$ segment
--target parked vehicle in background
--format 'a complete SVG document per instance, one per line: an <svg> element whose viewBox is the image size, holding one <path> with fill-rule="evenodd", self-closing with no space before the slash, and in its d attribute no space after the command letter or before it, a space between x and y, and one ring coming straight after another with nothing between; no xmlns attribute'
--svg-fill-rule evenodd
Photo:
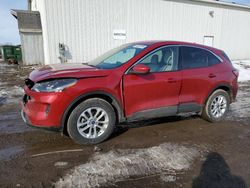
<svg viewBox="0 0 250 188"><path fill-rule="evenodd" d="M71 64L49 65L33 71L25 82L25 94L23 98L22 115L24 121L29 125L46 128L58 129L66 133L76 142L80 144L94 144L99 143L107 139L112 133L116 125L122 122L176 115L182 113L195 112L199 113L201 117L211 122L221 121L224 118L228 110L230 103L234 101L236 97L238 86L237 84L238 72L232 65L225 53L221 50L201 45L191 43L168 41L147 41L143 42L132 43L123 45L108 52L91 62L79 64Z"/></svg>

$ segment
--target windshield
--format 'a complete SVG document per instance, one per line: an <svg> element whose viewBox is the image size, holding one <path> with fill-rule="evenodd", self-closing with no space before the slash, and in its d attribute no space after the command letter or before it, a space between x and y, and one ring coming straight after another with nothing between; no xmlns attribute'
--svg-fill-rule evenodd
<svg viewBox="0 0 250 188"><path fill-rule="evenodd" d="M148 46L147 45L135 44L125 44L109 51L108 52L93 60L88 63L89 65L94 66L101 69L111 69L116 68L122 65L134 57L144 49Z"/></svg>

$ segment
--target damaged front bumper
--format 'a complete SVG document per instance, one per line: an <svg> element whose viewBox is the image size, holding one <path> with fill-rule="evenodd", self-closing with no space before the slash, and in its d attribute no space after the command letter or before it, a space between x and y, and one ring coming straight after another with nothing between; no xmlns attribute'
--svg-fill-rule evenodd
<svg viewBox="0 0 250 188"><path fill-rule="evenodd" d="M54 126L49 127L40 125L35 125L31 124L31 123L23 110L21 110L21 116L25 124L33 128L44 129L44 130L57 131L57 132L62 130L60 129L62 128L55 127L57 126L53 127Z"/></svg>

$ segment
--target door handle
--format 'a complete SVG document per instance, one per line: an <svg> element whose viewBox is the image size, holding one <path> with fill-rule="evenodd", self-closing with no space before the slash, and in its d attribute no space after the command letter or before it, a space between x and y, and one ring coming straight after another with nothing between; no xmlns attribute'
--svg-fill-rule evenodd
<svg viewBox="0 0 250 188"><path fill-rule="evenodd" d="M176 79L172 78L168 78L166 81L166 82L171 83L176 83L178 81Z"/></svg>
<svg viewBox="0 0 250 188"><path fill-rule="evenodd" d="M212 73L211 72L208 76L209 78L213 78L217 76L216 75Z"/></svg>

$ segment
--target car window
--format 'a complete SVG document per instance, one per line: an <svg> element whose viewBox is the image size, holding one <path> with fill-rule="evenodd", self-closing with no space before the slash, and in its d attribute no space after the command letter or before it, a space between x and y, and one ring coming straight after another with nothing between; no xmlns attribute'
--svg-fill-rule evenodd
<svg viewBox="0 0 250 188"><path fill-rule="evenodd" d="M206 54L207 51L199 48L191 47L180 47L180 60L182 68L183 69L199 68L203 67L207 67L208 65L208 57Z"/></svg>
<svg viewBox="0 0 250 188"><path fill-rule="evenodd" d="M228 56L225 52L222 52L223 57L228 61L231 62L230 58Z"/></svg>
<svg viewBox="0 0 250 188"><path fill-rule="evenodd" d="M89 65L91 65L101 69L112 69L120 66L124 64L134 57L142 51L147 48L147 45L137 44L126 44L116 48L109 51L97 58L87 63Z"/></svg>
<svg viewBox="0 0 250 188"><path fill-rule="evenodd" d="M150 66L152 57L154 56L156 58L157 57L158 58L157 61L160 61L158 60L162 58L162 52L163 51L159 50L150 55L145 58L141 63L142 64L146 64L144 65Z"/></svg>
<svg viewBox="0 0 250 188"><path fill-rule="evenodd" d="M150 72L158 72L173 71L177 70L178 66L178 47L174 46L175 47L165 47L161 48L146 56L140 63L146 65L150 67Z"/></svg>
<svg viewBox="0 0 250 188"><path fill-rule="evenodd" d="M217 64L221 62L215 55L208 51L206 51L207 57L208 57L208 61L209 65L213 65Z"/></svg>
<svg viewBox="0 0 250 188"><path fill-rule="evenodd" d="M124 64L123 63L128 61L129 60L133 57L134 57L136 53L136 49L132 48L130 49L126 49L125 51L121 51L108 58L103 61L105 63L116 64L116 63L120 64Z"/></svg>

